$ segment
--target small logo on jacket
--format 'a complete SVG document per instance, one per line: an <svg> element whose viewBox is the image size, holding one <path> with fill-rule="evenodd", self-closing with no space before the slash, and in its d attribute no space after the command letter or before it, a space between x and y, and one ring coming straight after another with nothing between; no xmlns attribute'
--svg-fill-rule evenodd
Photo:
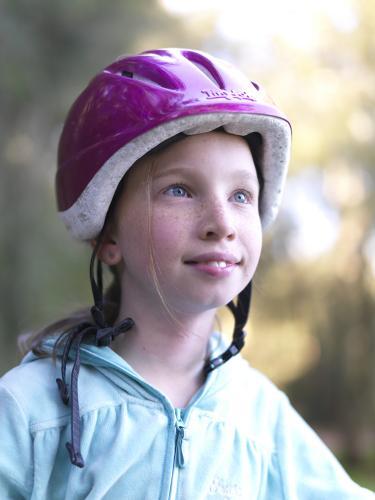
<svg viewBox="0 0 375 500"><path fill-rule="evenodd" d="M239 500L243 498L243 492L241 486L235 483L230 483L219 477L215 477L212 482L209 489L209 496L213 496L217 499L228 500Z"/></svg>

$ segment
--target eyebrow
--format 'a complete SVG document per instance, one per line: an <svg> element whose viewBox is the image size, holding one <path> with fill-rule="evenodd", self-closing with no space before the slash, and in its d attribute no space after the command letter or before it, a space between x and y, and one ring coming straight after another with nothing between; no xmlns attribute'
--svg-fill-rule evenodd
<svg viewBox="0 0 375 500"><path fill-rule="evenodd" d="M257 174L255 170L255 173L253 172L249 169L239 169L241 170L237 170L232 173L232 177L239 177L237 178L243 177L249 179L254 182L259 183L258 175Z"/></svg>
<svg viewBox="0 0 375 500"><path fill-rule="evenodd" d="M153 179L159 179L165 177L176 175L183 175L186 173L192 172L191 171L188 166L186 168L182 167L175 168L171 168L166 170L162 168L157 169L160 170L154 174ZM259 180L257 174L255 174L249 169L240 169L231 173L231 178L237 179L241 178L245 178L250 181L259 184Z"/></svg>

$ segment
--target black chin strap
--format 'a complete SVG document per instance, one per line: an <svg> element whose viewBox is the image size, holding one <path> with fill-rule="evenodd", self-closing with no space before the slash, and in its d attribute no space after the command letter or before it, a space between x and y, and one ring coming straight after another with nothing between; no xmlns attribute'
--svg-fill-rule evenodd
<svg viewBox="0 0 375 500"><path fill-rule="evenodd" d="M106 322L104 313L102 263L96 256L100 246L101 238L100 235L92 254L90 264L90 280L94 301L94 305L91 309L91 313L93 322L86 321L63 333L57 341L57 345L63 337L64 345L61 364L61 378L56 379L61 399L65 405L71 404L71 442L66 443L70 458L72 464L81 468L85 466L80 450L80 420L78 390L78 379L80 368L80 346L85 337L93 337L96 345L100 347L105 346L109 346L112 340L117 336L133 327L134 322L131 318L127 318L118 325L114 326L109 326ZM71 348L74 352L74 362L71 374L70 387L66 382L66 368ZM95 274L95 260L97 261Z"/></svg>
<svg viewBox="0 0 375 500"><path fill-rule="evenodd" d="M204 369L206 374L219 367L231 358L239 353L244 345L245 334L244 329L247 321L250 308L252 287L252 283L251 280L244 290L239 294L237 304L236 306L233 301L227 304L228 307L231 311L234 317L235 321L233 336L232 342L229 347L224 353L213 359L209 360L206 364Z"/></svg>

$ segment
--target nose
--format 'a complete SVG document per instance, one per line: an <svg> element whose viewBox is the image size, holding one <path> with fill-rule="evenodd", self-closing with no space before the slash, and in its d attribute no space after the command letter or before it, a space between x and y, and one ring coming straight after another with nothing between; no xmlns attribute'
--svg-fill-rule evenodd
<svg viewBox="0 0 375 500"><path fill-rule="evenodd" d="M234 216L231 212L229 207L224 206L224 203L219 202L216 200L201 206L199 234L200 238L206 240L220 240L224 239L230 241L236 238L236 233L234 221Z"/></svg>

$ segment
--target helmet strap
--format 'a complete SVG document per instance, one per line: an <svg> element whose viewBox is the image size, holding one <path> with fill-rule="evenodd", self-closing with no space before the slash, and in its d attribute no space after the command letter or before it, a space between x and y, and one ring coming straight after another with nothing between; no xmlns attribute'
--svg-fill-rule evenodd
<svg viewBox="0 0 375 500"><path fill-rule="evenodd" d="M238 296L237 305L232 301L226 305L228 306L234 317L235 322L232 342L229 347L224 353L213 359L207 362L204 369L206 374L207 374L220 366L237 354L238 354L244 345L245 337L244 327L245 327L247 321L250 308L252 288L252 283L251 280L242 292Z"/></svg>
<svg viewBox="0 0 375 500"><path fill-rule="evenodd" d="M103 272L101 259L96 258L102 241L103 230L99 235L96 242L91 256L90 265L90 281L94 302L94 306L91 307L91 314L96 324L101 328L105 328L107 325L105 319L103 307L104 307L103 300Z"/></svg>
<svg viewBox="0 0 375 500"><path fill-rule="evenodd" d="M95 345L99 347L104 347L109 346L112 340L119 335L127 331L134 326L134 322L131 318L127 318L115 326L109 326L105 320L103 294L103 279L102 264L100 260L97 256L101 243L103 231L99 235L92 253L90 264L90 281L94 300L94 304L91 309L91 314L95 324L94 325L88 321L83 322L64 332L57 341L64 337L64 346L61 365L61 378L57 378L56 380L61 398L64 404L71 402L71 441L66 444L72 464L81 468L84 467L84 460L80 451L80 416L78 390L78 380L81 362L80 359L80 348L82 343L87 336L95 336ZM73 349L72 357L74 361L71 373L70 388L66 381L66 367L69 357L71 349Z"/></svg>

